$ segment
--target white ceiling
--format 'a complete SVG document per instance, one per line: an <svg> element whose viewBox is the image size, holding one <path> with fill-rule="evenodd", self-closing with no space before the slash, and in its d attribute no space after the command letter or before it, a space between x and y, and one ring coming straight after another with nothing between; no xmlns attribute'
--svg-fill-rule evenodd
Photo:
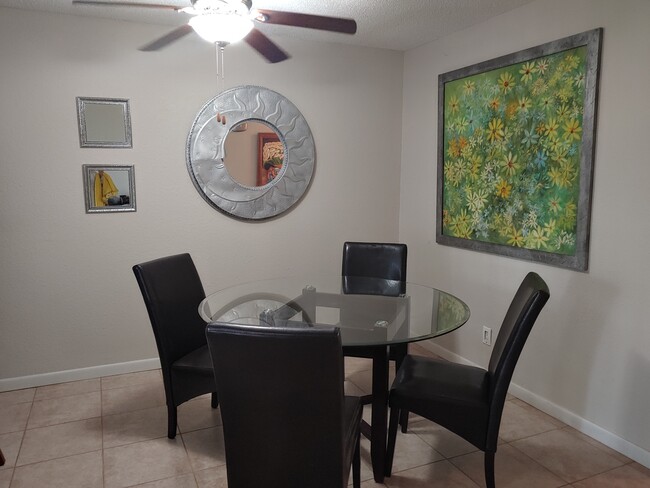
<svg viewBox="0 0 650 488"><path fill-rule="evenodd" d="M282 26L261 26L261 30L269 36L287 36L310 40L348 43L362 46L402 50L408 50L528 3L534 0L316 0L253 0L253 6L258 8L352 18L358 22L358 33L353 36ZM0 0L0 7L5 7L45 11L84 16L100 17L162 25L160 35L188 21L189 15L169 11L129 7L101 7L72 5L71 0ZM174 5L184 7L190 4L190 0L133 0L135 1Z"/></svg>

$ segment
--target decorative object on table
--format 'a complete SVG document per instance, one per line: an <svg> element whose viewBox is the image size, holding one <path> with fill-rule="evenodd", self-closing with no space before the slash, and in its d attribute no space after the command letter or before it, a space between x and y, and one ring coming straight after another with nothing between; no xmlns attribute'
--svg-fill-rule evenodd
<svg viewBox="0 0 650 488"><path fill-rule="evenodd" d="M602 29L597 29L440 75L439 92L436 239L437 243L536 261L583 271L587 269L599 67Z"/></svg>
<svg viewBox="0 0 650 488"><path fill-rule="evenodd" d="M299 201L309 186L315 165L315 145L309 126L300 111L287 99L278 93L262 87L252 86L241 86L224 91L204 105L197 115L188 136L186 154L188 171L197 190L210 205L227 214L240 219L259 220L275 217L288 210ZM264 186L256 186L238 181L224 164L226 139L234 136L232 128L237 128L244 122L263 123L268 129L273 130L284 148L282 164L275 177ZM238 155L228 154L228 159L234 159L236 164L257 166L258 160L249 161L243 155L240 160Z"/></svg>
<svg viewBox="0 0 650 488"><path fill-rule="evenodd" d="M86 213L131 212L136 212L134 166L112 165L82 165Z"/></svg>
<svg viewBox="0 0 650 488"><path fill-rule="evenodd" d="M486 484L488 488L495 488L494 460L497 449L499 428L508 388L517 362L530 332L539 314L550 297L548 286L540 276L531 271L524 279L517 290L503 321L487 369L425 357L407 355L397 373L391 389L389 404L391 409L386 464L386 477L391 475L400 410L407 410L432 421L458 435L484 452L484 463Z"/></svg>
<svg viewBox="0 0 650 488"><path fill-rule="evenodd" d="M203 286L191 256L186 253L160 258L133 266L133 270L144 300L153 330L160 359L164 385L168 415L168 438L173 439L177 431L177 407L187 401L204 394L211 393L211 407L217 409L218 401L214 379L214 373L205 335L205 324L197 313L197 307L205 297Z"/></svg>
<svg viewBox="0 0 650 488"><path fill-rule="evenodd" d="M132 148L132 140L129 99L107 98L76 97L80 144L81 148Z"/></svg>
<svg viewBox="0 0 650 488"><path fill-rule="evenodd" d="M87 5L99 7L126 7L164 9L192 15L188 23L177 28L158 39L140 48L143 51L156 51L194 31L208 42L215 43L221 52L229 44L243 40L265 58L268 62L275 63L286 60L289 56L256 27L255 22L259 25L270 24L307 28L347 34L355 34L357 29L356 22L351 19L269 10L253 9L251 0L191 0L191 6L183 7L164 4L134 3L122 1L88 0L72 0L73 5Z"/></svg>
<svg viewBox="0 0 650 488"><path fill-rule="evenodd" d="M353 487L360 488L360 431L362 408L358 397L344 396L344 369L340 329L332 327L260 327L213 323L207 326L207 339L214 367L216 384L221 404L228 487L239 488L268 486L287 488L347 488L351 464L353 475Z"/></svg>

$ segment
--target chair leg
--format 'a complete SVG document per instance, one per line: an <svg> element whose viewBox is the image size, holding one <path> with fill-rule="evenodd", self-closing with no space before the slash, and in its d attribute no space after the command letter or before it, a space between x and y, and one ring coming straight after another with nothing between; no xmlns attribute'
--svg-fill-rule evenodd
<svg viewBox="0 0 650 488"><path fill-rule="evenodd" d="M211 406L214 410L215 409L218 407L218 399L217 394L216 392L212 392L211 397Z"/></svg>
<svg viewBox="0 0 650 488"><path fill-rule="evenodd" d="M495 454L494 452L485 452L485 456L484 461L485 472L486 488L495 488L495 472L494 468Z"/></svg>
<svg viewBox="0 0 650 488"><path fill-rule="evenodd" d="M168 439L174 439L176 435L177 425L177 410L176 406L170 405L167 406L168 412Z"/></svg>
<svg viewBox="0 0 650 488"><path fill-rule="evenodd" d="M360 434L356 441L355 452L354 452L352 469L353 473L353 488L360 488L361 484L360 475Z"/></svg>
<svg viewBox="0 0 650 488"><path fill-rule="evenodd" d="M388 433L387 452L385 462L385 476L390 477L392 473L392 469L396 440L398 425L398 421L400 414L400 408L392 407L390 411L390 417Z"/></svg>
<svg viewBox="0 0 650 488"><path fill-rule="evenodd" d="M2 466L4 465L6 461L2 451L0 448L0 466Z"/></svg>
<svg viewBox="0 0 650 488"><path fill-rule="evenodd" d="M408 344L397 346L393 346L395 349L395 363L396 371L398 371L402 364L405 358L408 353ZM409 413L407 409L402 409L401 411L399 424L400 422L402 433L406 433L408 428L408 423Z"/></svg>
<svg viewBox="0 0 650 488"><path fill-rule="evenodd" d="M400 412L400 417L399 424L401 425L401 429L402 433L406 433L408 428L409 411L403 408Z"/></svg>

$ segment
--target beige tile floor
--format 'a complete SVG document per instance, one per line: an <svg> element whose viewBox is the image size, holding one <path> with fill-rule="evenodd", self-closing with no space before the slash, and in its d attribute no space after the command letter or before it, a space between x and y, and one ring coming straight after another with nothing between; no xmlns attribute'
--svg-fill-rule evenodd
<svg viewBox="0 0 650 488"><path fill-rule="evenodd" d="M0 445L8 462L0 470L0 488L119 488L136 486L142 488L226 488L226 468L219 410L211 410L209 395L195 399L179 407L179 434L174 441L166 438L166 411L160 370L143 372L0 393ZM505 408L496 463L497 486L534 488L555 487L595 488L650 487L650 470L642 466L515 398L509 397ZM482 454L460 438L419 417L412 417L408 433L398 435L393 474L382 486L373 482L369 461L369 442L362 440L362 487L416 488L433 487L483 487ZM350 395L369 392L371 364L368 360L346 358L346 390ZM414 345L410 352L430 355L426 350Z"/></svg>

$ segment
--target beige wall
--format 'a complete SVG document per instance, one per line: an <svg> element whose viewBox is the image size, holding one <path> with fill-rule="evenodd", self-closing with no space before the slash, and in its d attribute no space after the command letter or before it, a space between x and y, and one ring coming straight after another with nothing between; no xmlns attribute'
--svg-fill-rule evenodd
<svg viewBox="0 0 650 488"><path fill-rule="evenodd" d="M46 14L0 8L0 357L0 386L9 387L29 382L4 381L31 375L148 359L157 356L153 337L131 265L160 256L187 251L192 254L207 291L256 278L311 272L340 272L341 251L344 240L396 240L398 229L401 105L403 53L275 38L294 58L278 65L268 64L245 44L226 49L226 85L259 84L283 94L295 104L308 121L316 143L317 161L313 182L305 197L292 212L270 222L247 223L234 220L209 207L193 187L185 165L185 141L197 111L216 94L214 50L192 35L159 53L141 53L136 48L168 31L169 27ZM75 96L121 97L130 99L133 130L133 149L79 149ZM84 214L81 164L135 164L137 213L110 215Z"/></svg>
<svg viewBox="0 0 650 488"><path fill-rule="evenodd" d="M646 243L650 237L647 213L650 207L648 151L650 54L650 3L644 0L539 0L493 19L408 52L405 58L400 223L400 239L409 245L409 278L446 289L464 298L472 309L471 321L457 332L437 341L443 348L470 361L486 366L491 349L480 342L482 325L498 328L517 283L531 269L548 280L552 296L529 340L514 377L519 393L543 408L650 465L650 328L648 324L648 273L650 268ZM438 74L598 27L604 27L592 216L590 267L588 274L503 257L442 246L435 243L435 206L437 110L437 82Z"/></svg>

